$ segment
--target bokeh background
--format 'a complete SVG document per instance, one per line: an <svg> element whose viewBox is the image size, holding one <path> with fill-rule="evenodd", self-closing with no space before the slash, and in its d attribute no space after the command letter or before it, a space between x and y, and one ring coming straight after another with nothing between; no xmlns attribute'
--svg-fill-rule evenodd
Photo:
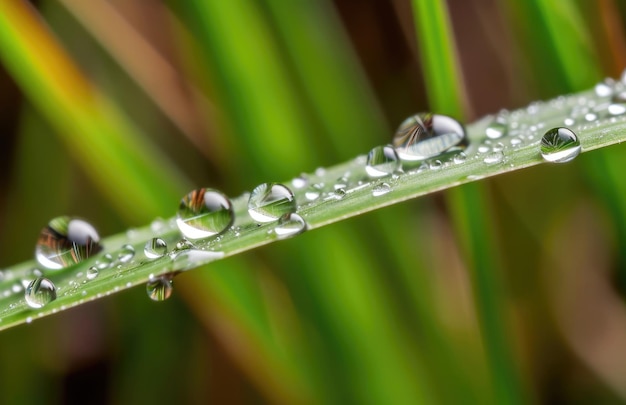
<svg viewBox="0 0 626 405"><path fill-rule="evenodd" d="M626 194L624 146L583 155L570 165L538 167L484 181L479 188L439 194L373 212L177 276L173 298L154 304L139 287L0 334L0 393L3 403L451 403L626 403ZM388 141L396 126L412 112L436 110L469 122L483 115L588 88L606 76L619 77L626 64L626 3L619 0L454 0L438 2L452 42L444 42L424 19L428 1L382 0L231 1L81 0L35 1L3 0L0 4L0 246L0 268L31 258L38 233L51 217L67 214L89 219L106 236L174 215L180 197L194 186L209 186L234 196L264 181L280 181L352 158ZM453 76L429 66L428 52L455 55ZM432 84L438 74L454 89L451 100L433 99ZM470 236L463 229L463 214L484 218ZM459 210L464 192L478 193L481 204Z"/></svg>

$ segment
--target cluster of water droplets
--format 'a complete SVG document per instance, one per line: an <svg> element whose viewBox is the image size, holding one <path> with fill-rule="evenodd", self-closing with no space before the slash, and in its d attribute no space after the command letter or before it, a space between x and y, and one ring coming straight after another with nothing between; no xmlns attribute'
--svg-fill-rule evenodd
<svg viewBox="0 0 626 405"><path fill-rule="evenodd" d="M104 276L122 279L134 266L159 260L167 260L171 272L155 276L151 274L146 289L150 299L161 301L172 295L174 274L224 256L222 241L224 237L237 238L260 229L278 240L294 236L307 230L307 208L328 202L343 201L359 190L367 190L373 199L393 192L396 185L403 178L417 181L420 174L473 164L492 166L508 164L508 154L519 148L533 148L545 161L557 163L569 162L581 153L582 147L578 134L606 120L613 122L626 119L626 74L620 80L606 79L596 85L592 94L583 93L530 104L527 108L513 111L504 110L471 126L471 138L463 124L448 116L429 113L417 113L404 120L386 145L375 146L367 154L356 157L350 168L342 172L321 168L310 174L303 174L293 179L290 184L264 183L257 186L252 191L232 200L218 190L207 188L195 189L181 198L175 218L168 220L156 219L149 228L155 236L144 243L140 231L128 230L127 243L105 252L96 229L83 219L64 216L53 219L40 233L35 250L35 258L42 269L32 269L20 277L0 272L0 299L22 293L26 306L39 310L60 297L74 294L91 281ZM86 271L77 273L70 281L61 277L58 289L53 281L56 273L87 260L93 261ZM465 174L465 180L482 178L480 174ZM183 239L171 234L177 230Z"/></svg>

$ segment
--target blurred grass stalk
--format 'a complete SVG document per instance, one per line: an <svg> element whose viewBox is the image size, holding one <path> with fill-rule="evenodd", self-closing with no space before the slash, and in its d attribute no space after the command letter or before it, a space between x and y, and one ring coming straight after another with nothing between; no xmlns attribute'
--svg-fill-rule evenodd
<svg viewBox="0 0 626 405"><path fill-rule="evenodd" d="M486 192L483 184L472 183L453 190L445 195L455 227L458 239L464 251L465 262L471 273L475 303L487 362L490 368L491 386L494 402L511 404L524 403L528 392L523 387L514 352L511 347L511 326L507 324L505 311L507 307L506 296L499 273L501 268L498 264L497 250L492 224L490 223ZM425 0L412 0L420 59L424 70L425 84L431 110L437 113L447 114L462 120L466 115L464 84L458 66L456 50L452 28L445 1Z"/></svg>

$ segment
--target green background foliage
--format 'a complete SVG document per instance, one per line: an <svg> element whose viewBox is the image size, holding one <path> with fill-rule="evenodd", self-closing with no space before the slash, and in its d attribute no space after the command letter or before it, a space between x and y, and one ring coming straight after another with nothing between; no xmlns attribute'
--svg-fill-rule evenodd
<svg viewBox="0 0 626 405"><path fill-rule="evenodd" d="M626 398L626 270L626 183L622 181L624 147L618 146L584 155L565 166L541 166L387 208L208 265L176 277L174 297L160 304L149 301L140 287L0 333L0 391L8 403L77 402L158 403L484 403L623 402ZM0 36L2 129L1 268L30 258L39 230L54 216L69 214L87 218L106 236L173 214L182 195L195 186L215 187L234 197L262 182L282 180L346 160L386 142L403 117L418 111L435 111L471 121L484 114L587 88L607 75L617 77L626 63L624 6L617 0L592 2L535 0L350 2L338 0L280 1L39 1L36 8L21 0L0 2Z"/></svg>

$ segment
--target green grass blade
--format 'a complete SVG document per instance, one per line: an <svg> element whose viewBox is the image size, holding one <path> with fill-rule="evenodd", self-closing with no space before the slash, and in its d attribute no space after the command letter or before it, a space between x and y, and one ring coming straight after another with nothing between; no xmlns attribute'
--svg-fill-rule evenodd
<svg viewBox="0 0 626 405"><path fill-rule="evenodd" d="M476 203L484 199L485 191L481 184L472 184L456 190L447 196L447 202L451 209L453 220L457 228L457 235L465 249L467 264L471 272L475 301L488 364L490 369L495 399L499 403L522 403L522 389L513 358L507 326L503 320L505 303L502 285L497 279L498 269L497 262L493 255L494 247L488 211L484 209L485 204ZM431 107L435 112L460 117L464 116L462 92L464 88L457 66L455 43L452 38L452 30L445 2L439 1L413 0L413 7L417 37L422 63L425 72L427 93ZM473 221L472 228L481 230L484 234L467 233L465 223L469 220Z"/></svg>
<svg viewBox="0 0 626 405"><path fill-rule="evenodd" d="M35 106L54 126L61 138L77 159L91 162L85 169L87 173L109 199L111 203L132 222L144 222L157 215L163 215L169 211L169 205L161 196L173 198L189 188L183 178L165 157L134 129L121 112L86 81L66 55L37 19L32 10L20 2L1 2L0 7L0 57L19 85ZM115 191L110 187L110 172L124 174L116 178ZM38 97L43 91L48 97Z"/></svg>
<svg viewBox="0 0 626 405"><path fill-rule="evenodd" d="M459 86L462 82L457 60L453 36L445 2L426 0L412 0L413 10L416 31L421 61L423 67L427 94L431 110L448 114L459 119L465 116L464 86Z"/></svg>
<svg viewBox="0 0 626 405"><path fill-rule="evenodd" d="M315 229L354 216L416 197L487 177L544 163L538 151L539 140L535 138L520 146L506 147L504 151L504 160L498 164L486 164L482 153L477 150L487 125L492 121L489 117L467 127L471 142L466 162L455 165L450 159L438 170L412 169L395 179L389 179L390 191L372 199L372 192L380 186L381 180L368 180L364 170L363 160L358 158L307 176L311 183L326 182L349 170L355 175L345 197L337 199L333 190L327 190L315 201L307 202L304 189L295 189L296 200L300 202L299 212L307 221L308 229ZM245 196L233 200L238 220L239 236L231 229L219 240L213 239L197 244L195 249L174 249L170 256L149 262L144 259L141 252L145 241L155 236L155 231L148 227L108 238L103 241L106 251L115 253L125 243L132 243L136 248L135 262L107 271L90 283L69 288L77 277L84 277L84 272L93 262L94 258L74 267L49 275L65 293L39 313L28 310L21 294L10 294L2 299L2 307L0 328L6 328L26 321L28 317L44 316L66 308L148 281L150 274L156 276L178 270L188 269L276 241L277 237L273 231L275 223L257 226L247 214L247 201ZM579 128L578 134L584 152L622 142L625 137L626 124L623 120L599 119L596 124ZM529 114L525 109L514 112L518 123L540 122L545 128L558 125L582 96L594 103L594 91L588 91L555 101L542 104L538 113ZM4 280L0 289L9 287L18 280L32 278L32 262L25 262L4 271ZM172 247L181 237L174 224L165 220L159 233ZM199 252L204 248L206 253Z"/></svg>

